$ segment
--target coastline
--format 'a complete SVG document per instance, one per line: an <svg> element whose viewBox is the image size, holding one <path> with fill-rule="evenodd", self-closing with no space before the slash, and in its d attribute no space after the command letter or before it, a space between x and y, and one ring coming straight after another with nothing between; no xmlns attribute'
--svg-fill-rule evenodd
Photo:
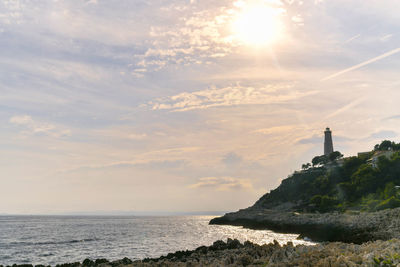
<svg viewBox="0 0 400 267"><path fill-rule="evenodd" d="M178 251L158 258L138 260L133 261L127 258L120 260L110 262L104 259L91 260L87 259L82 262L68 263L56 265L56 267L125 267L133 267L138 266L142 267L153 266L262 266L277 267L288 266L395 266L400 263L400 258L399 253L400 243L400 239L393 239L389 241L380 241L368 242L360 245L337 242L322 243L311 246L301 245L294 246L291 242L282 246L277 242L261 245L255 244L247 241L242 244L237 240L228 239L227 242L219 240L209 247L202 246L190 251ZM24 265L13 265L13 267L34 267L25 263ZM42 265L36 265L36 267L45 267Z"/></svg>
<svg viewBox="0 0 400 267"><path fill-rule="evenodd" d="M291 242L281 246L276 240L272 243L260 245L247 241L241 244L239 240L216 241L210 246L201 246L193 250L178 251L156 258L147 258L139 260L131 260L127 258L111 261L104 259L91 260L87 259L81 262L74 262L54 265L60 267L91 267L172 266L306 266L395 266L400 263L400 208L383 210L378 212L348 213L300 213L256 208L252 207L211 219L210 224L236 225L254 229L267 229L284 233L297 233L303 238L308 237L315 241L323 241L314 245L295 245ZM33 267L33 265L27 264L18 265L14 264L13 267ZM46 267L43 265L35 265L39 267Z"/></svg>
<svg viewBox="0 0 400 267"><path fill-rule="evenodd" d="M293 233L300 234L301 238L308 237L315 241L343 242L350 243L361 244L365 242L379 240L388 240L394 238L400 238L400 208L392 209L388 209L376 212L344 213L302 213L255 208L254 207L246 209L240 210L238 212L228 213L223 216L212 219L209 224L232 225L241 226L253 229L267 229L282 233Z"/></svg>

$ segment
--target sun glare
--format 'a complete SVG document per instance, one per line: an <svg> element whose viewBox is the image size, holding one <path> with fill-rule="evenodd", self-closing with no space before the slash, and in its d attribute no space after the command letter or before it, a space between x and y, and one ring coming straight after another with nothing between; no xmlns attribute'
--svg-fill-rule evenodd
<svg viewBox="0 0 400 267"><path fill-rule="evenodd" d="M282 22L280 17L282 12L281 8L275 8L263 5L244 7L235 19L232 25L235 38L240 41L249 45L268 45L278 40L283 30Z"/></svg>

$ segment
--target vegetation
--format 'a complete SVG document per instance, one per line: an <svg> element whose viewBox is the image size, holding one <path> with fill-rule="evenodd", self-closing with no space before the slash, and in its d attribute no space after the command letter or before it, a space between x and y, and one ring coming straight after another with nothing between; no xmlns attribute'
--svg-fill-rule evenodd
<svg viewBox="0 0 400 267"><path fill-rule="evenodd" d="M380 257L374 257L373 260L373 265L376 266L394 267L399 265L400 260L400 256L398 253L394 253L396 254L382 256Z"/></svg>
<svg viewBox="0 0 400 267"><path fill-rule="evenodd" d="M297 171L282 181L281 185L277 188L269 193L264 195L255 205L267 208L272 208L284 203L291 203L295 210L303 211L320 212L354 210L375 211L390 208L400 207L400 144L386 140L374 146L374 150L368 153L362 153L358 156L344 158L340 152L336 151L327 156L317 156L313 158L311 163L302 164L302 171ZM387 151L392 151L392 153L387 153Z"/></svg>

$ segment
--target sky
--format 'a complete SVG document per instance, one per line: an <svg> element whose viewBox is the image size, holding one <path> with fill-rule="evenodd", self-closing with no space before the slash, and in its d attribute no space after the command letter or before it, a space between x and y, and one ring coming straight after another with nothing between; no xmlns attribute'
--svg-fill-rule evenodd
<svg viewBox="0 0 400 267"><path fill-rule="evenodd" d="M261 196L278 186L282 180L323 151L323 131L327 126L332 129L334 148L347 156L371 149L384 138L399 142L400 126L400 25L398 0L189 0L89 0L2 0L0 8L0 213L23 214L52 214L82 212L113 212L142 211L152 212L203 211L233 211L250 206Z"/></svg>

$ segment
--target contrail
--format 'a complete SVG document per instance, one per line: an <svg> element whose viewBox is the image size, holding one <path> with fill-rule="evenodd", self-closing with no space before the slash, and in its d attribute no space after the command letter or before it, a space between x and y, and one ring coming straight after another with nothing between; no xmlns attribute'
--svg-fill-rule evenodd
<svg viewBox="0 0 400 267"><path fill-rule="evenodd" d="M400 52L400 47L396 49L395 49L376 57L361 63L333 74L322 79L321 81L325 81L333 78L348 72L359 68L369 64L387 57L397 53Z"/></svg>
<svg viewBox="0 0 400 267"><path fill-rule="evenodd" d="M362 34L358 34L354 36L345 41L344 44L348 43L360 37L361 35Z"/></svg>
<svg viewBox="0 0 400 267"><path fill-rule="evenodd" d="M368 95L363 96L365 97L358 98L352 101L344 106L340 108L334 112L326 116L323 120L324 121L326 121L326 119L330 118L336 115L348 110L348 109L352 108L365 100L368 96Z"/></svg>

